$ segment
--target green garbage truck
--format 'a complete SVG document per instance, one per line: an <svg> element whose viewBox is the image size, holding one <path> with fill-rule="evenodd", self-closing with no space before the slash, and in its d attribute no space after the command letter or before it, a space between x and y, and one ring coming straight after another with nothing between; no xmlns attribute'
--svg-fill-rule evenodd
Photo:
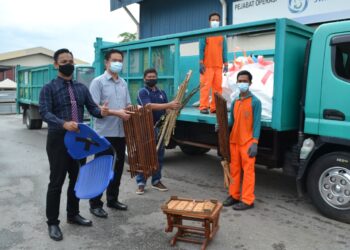
<svg viewBox="0 0 350 250"><path fill-rule="evenodd" d="M39 113L39 98L40 92L44 84L48 83L50 80L54 79L57 75L57 69L54 68L53 64L34 67L17 66L16 69L17 89L16 106L18 114L23 113L23 122L27 127L29 129L42 129L42 119ZM95 71L93 67L89 65L75 65L74 78L78 81L84 84L88 87L92 80L95 76ZM89 115L85 112L84 120L89 120Z"/></svg>
<svg viewBox="0 0 350 250"><path fill-rule="evenodd" d="M97 75L103 73L104 67L103 53L113 48L124 52L124 67L122 76L127 80L133 103L135 103L139 88L143 85L143 70L149 67L155 67L159 73L159 85L172 98L176 92L179 84L189 69L194 71L189 86L190 91L199 84L199 55L198 42L200 38L225 34L228 44L228 57L231 62L234 57L234 49L238 46L248 54L261 55L267 60L274 62L272 109L270 118L262 120L262 125L257 162L270 168L281 168L285 174L295 176L299 194L308 193L317 209L326 216L350 224L350 21L346 21L324 24L315 29L288 19L272 19L262 21L162 36L118 44L104 41L100 38L96 38L94 67ZM199 112L198 108L193 105L199 98L197 94L180 113L170 147L179 146L185 154L202 154L213 148L217 148L218 139L215 130L216 118L215 114L206 115Z"/></svg>

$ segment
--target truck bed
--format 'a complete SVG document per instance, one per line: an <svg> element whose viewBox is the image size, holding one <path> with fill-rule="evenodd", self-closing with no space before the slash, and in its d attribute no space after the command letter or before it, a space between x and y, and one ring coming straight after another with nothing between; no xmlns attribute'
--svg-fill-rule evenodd
<svg viewBox="0 0 350 250"><path fill-rule="evenodd" d="M198 108L196 107L186 107L181 110L181 111L180 115L179 115L177 120L181 121L185 121L197 123L202 123L215 125L216 123L216 114L201 114ZM262 120L262 126L269 127L271 127L271 120Z"/></svg>

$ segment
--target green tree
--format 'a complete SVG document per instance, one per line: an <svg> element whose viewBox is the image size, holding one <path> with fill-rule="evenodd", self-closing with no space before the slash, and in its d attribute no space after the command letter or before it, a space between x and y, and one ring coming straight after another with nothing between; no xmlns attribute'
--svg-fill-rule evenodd
<svg viewBox="0 0 350 250"><path fill-rule="evenodd" d="M125 33L121 33L118 37L118 38L123 39L119 42L128 42L136 40L136 33L124 32Z"/></svg>

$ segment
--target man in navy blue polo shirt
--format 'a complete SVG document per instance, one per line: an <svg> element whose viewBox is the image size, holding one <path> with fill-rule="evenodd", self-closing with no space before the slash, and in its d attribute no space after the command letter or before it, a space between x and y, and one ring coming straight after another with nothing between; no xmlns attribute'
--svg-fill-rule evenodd
<svg viewBox="0 0 350 250"><path fill-rule="evenodd" d="M144 106L148 103L153 111L153 115L154 125L158 122L162 115L164 115L167 109L173 109L175 110L180 108L180 102L174 101L168 102L167 96L165 92L161 90L156 86L157 82L157 71L152 68L144 71L144 80L145 86L141 89L139 91L137 99L138 104ZM168 191L167 187L162 184L161 179L161 174L162 166L164 155L164 148L165 147L161 146L158 151L158 156L159 168L157 172L153 175L151 180L152 188L161 191ZM144 193L145 187L147 181L141 173L136 177L136 181L138 186L136 193L140 195ZM156 137L158 133L158 128L155 128Z"/></svg>

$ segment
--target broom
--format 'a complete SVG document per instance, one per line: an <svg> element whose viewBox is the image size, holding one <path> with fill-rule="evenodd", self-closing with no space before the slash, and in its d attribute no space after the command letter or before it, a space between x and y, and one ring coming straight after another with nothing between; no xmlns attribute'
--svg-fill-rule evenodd
<svg viewBox="0 0 350 250"><path fill-rule="evenodd" d="M177 117L180 111L181 110L170 110L168 114L165 117L164 122L160 130L160 134L157 146L157 152L162 144L166 145L164 146L168 146L171 137L174 132ZM183 103L183 99L187 88L188 83L192 74L192 70L189 70L189 71L186 75L185 79L179 87L178 93L174 99L176 101L182 104Z"/></svg>
<svg viewBox="0 0 350 250"><path fill-rule="evenodd" d="M219 150L221 155L223 159L221 162L222 168L223 166L224 176L224 184L227 189L232 182L233 184L233 180L230 173L230 158L229 135L228 121L227 110L227 104L225 99L222 95L218 93L214 93L216 105L216 114L217 122L219 126L218 136L219 146Z"/></svg>

